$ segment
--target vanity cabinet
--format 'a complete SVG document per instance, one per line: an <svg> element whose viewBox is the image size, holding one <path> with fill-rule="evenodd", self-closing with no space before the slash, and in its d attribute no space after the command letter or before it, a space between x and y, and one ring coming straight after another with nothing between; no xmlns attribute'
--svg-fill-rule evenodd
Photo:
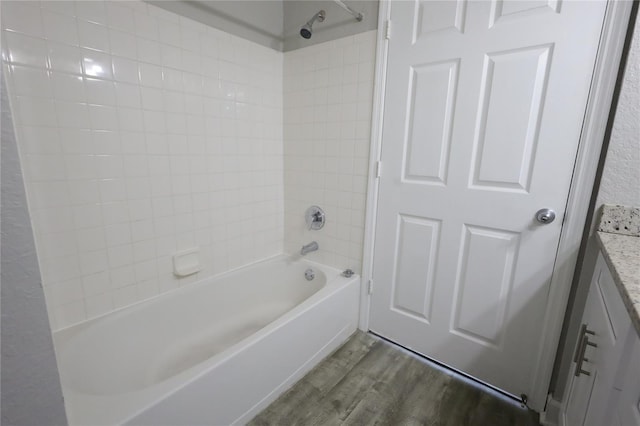
<svg viewBox="0 0 640 426"><path fill-rule="evenodd" d="M628 354L629 360L628 364L620 378L621 386L616 407L614 411L614 424L618 426L640 426L640 339L635 335L630 344Z"/></svg>
<svg viewBox="0 0 640 426"><path fill-rule="evenodd" d="M640 341L609 269L601 253L599 254L582 320L582 324L574 354L569 390L564 406L564 422L566 426L600 426L604 425L639 426L638 404L640 400Z"/></svg>

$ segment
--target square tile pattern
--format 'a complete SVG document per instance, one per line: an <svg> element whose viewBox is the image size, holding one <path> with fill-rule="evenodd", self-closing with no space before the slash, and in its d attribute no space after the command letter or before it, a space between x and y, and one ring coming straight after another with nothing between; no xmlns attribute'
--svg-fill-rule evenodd
<svg viewBox="0 0 640 426"><path fill-rule="evenodd" d="M315 238L322 250L309 256L334 266L360 269L373 77L375 31L283 54L141 2L65 1L2 1L2 70L8 85L51 326L56 330L166 292L190 282L216 275L285 251L298 252L299 246ZM172 252L198 246L203 270L194 276L180 279L172 275ZM315 235L304 229L303 212L311 204L321 205L329 215L326 228Z"/></svg>
<svg viewBox="0 0 640 426"><path fill-rule="evenodd" d="M319 243L320 250L306 255L311 259L342 269L350 268L359 273L361 269L363 244L373 91L376 30L288 52L284 56L284 171L285 193L285 250L290 253L298 253L302 245L314 240ZM326 225L321 231L308 230L304 218L305 210L314 203L323 208L326 214Z"/></svg>

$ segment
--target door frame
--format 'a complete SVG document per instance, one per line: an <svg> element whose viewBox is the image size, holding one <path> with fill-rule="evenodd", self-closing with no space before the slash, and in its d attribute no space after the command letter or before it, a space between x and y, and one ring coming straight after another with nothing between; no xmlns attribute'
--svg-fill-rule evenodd
<svg viewBox="0 0 640 426"><path fill-rule="evenodd" d="M633 1L625 0L607 0L607 5L581 133L559 242L549 290L549 299L543 324L542 343L537 354L533 387L528 398L528 406L540 413L544 410L556 353L559 341L579 250L602 147L631 10ZM370 295L374 288L373 277L373 257L375 245L375 230L379 189L379 165L382 145L382 134L388 50L388 35L393 36L393 22L389 23L392 0L380 0L379 9L372 117L363 255L359 329L369 331Z"/></svg>

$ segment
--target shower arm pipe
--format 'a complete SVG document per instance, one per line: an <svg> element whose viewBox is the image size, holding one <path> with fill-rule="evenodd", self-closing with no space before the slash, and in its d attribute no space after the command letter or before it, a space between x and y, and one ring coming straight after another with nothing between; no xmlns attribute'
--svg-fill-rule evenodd
<svg viewBox="0 0 640 426"><path fill-rule="evenodd" d="M336 4L342 8L350 14L359 22L363 21L364 15L360 12L358 12L354 10L345 4L343 1L339 0L333 0Z"/></svg>

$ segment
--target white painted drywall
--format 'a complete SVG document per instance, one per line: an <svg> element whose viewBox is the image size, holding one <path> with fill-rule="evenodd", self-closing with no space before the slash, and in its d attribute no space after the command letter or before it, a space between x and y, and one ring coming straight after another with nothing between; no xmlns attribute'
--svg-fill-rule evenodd
<svg viewBox="0 0 640 426"><path fill-rule="evenodd" d="M230 1L226 0L204 1L168 1L147 1L164 9L195 20L201 23L280 51L282 50L283 14L283 0L240 0Z"/></svg>
<svg viewBox="0 0 640 426"><path fill-rule="evenodd" d="M378 0L346 0L345 3L353 9L364 14L364 21L358 22L332 0L238 0L158 1L147 0L147 2L169 11L192 19L207 25L280 51L288 51L311 46L376 29L378 17ZM311 39L304 39L299 34L300 28L319 10L326 10L326 20L313 26L314 32Z"/></svg>
<svg viewBox="0 0 640 426"><path fill-rule="evenodd" d="M1 95L1 194L1 336L2 345L1 356L1 424L6 425L62 425L67 423L63 399L47 313L32 231L30 222L13 124L4 82L4 76L0 76L2 86Z"/></svg>
<svg viewBox="0 0 640 426"><path fill-rule="evenodd" d="M606 156L606 160L600 185L596 205L597 209L603 204L616 204L640 207L640 25L636 24L630 49L626 67L618 105L616 112L610 141Z"/></svg>

